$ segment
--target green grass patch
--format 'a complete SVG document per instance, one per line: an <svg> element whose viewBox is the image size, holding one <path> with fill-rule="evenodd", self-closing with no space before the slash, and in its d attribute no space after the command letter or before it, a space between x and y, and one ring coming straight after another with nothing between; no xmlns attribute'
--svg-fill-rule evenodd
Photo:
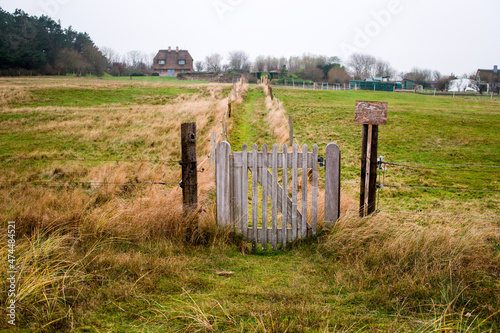
<svg viewBox="0 0 500 333"><path fill-rule="evenodd" d="M384 156L384 161L432 164L500 166L500 137L497 132L500 127L500 101L439 97L387 92L347 91L310 91L286 89L275 89L275 94L283 102L286 109L294 118L294 131L299 143L318 144L322 152L327 143L334 142L338 144L342 152L342 181L358 181L360 177L360 163L362 126L354 123L355 102L359 100L374 101L385 101L389 103L388 122L386 126L379 126L379 137L378 156ZM388 165L385 177L386 184L493 191L500 191L499 168L428 166L392 166ZM447 192L414 190L402 192L404 197L424 201L419 205L403 205L394 192L402 190L386 189L380 193L386 209L391 210L406 208L415 210L430 209L443 212L465 202L475 202L479 214L489 210L489 215L498 216L500 212L498 208L484 210L480 202L484 200L494 200L500 207L499 194L472 192L466 194L451 191ZM474 211L474 207L469 207L470 212ZM447 203L443 202L445 196Z"/></svg>

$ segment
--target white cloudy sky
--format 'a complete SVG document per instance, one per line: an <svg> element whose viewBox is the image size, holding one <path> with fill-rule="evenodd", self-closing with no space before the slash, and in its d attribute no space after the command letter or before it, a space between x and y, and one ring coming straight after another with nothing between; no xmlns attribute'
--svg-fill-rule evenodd
<svg viewBox="0 0 500 333"><path fill-rule="evenodd" d="M134 0L0 0L0 6L9 13L19 8L32 15L48 15L56 20L60 20L63 27L73 26L75 30L88 33L99 47L107 46L122 54L134 49L153 54L159 49L178 46L189 51L196 60L202 60L208 55L216 52L226 56L231 50L245 50L253 60L258 55L290 56L311 53L346 58L353 50L374 55L388 61L399 71L409 71L413 66L439 70L444 74L453 73L458 74L469 73L481 68L489 68L500 64L499 22L500 0L494 0L326 0Z"/></svg>

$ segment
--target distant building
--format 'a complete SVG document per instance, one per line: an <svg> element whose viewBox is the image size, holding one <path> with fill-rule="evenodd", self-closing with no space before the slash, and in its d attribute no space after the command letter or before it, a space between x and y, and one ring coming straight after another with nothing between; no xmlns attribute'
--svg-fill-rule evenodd
<svg viewBox="0 0 500 333"><path fill-rule="evenodd" d="M487 90L488 92L492 91L498 93L500 88L500 74L498 70L498 66L496 65L491 69L478 69L477 74L478 77L480 81L479 84L482 85L487 85Z"/></svg>
<svg viewBox="0 0 500 333"><path fill-rule="evenodd" d="M193 72L193 59L187 50L181 50L177 46L175 51L170 47L166 50L160 50L154 59L153 64L153 71L161 76L169 76L174 77L181 73L188 73Z"/></svg>
<svg viewBox="0 0 500 333"><path fill-rule="evenodd" d="M350 89L353 90L358 89L362 90L383 91L394 91L403 89L403 86L401 82L390 81L390 76L384 76L382 77L377 77L365 79L364 81L354 80L350 81Z"/></svg>

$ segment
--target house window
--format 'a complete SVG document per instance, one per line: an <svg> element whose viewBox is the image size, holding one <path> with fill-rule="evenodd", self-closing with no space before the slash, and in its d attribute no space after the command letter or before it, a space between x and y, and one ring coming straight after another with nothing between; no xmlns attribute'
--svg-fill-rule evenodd
<svg viewBox="0 0 500 333"><path fill-rule="evenodd" d="M160 75L163 75L164 71L163 69L160 69Z"/></svg>
<svg viewBox="0 0 500 333"><path fill-rule="evenodd" d="M181 73L184 73L186 71L182 70L181 69Z"/></svg>
<svg viewBox="0 0 500 333"><path fill-rule="evenodd" d="M181 65L181 66L186 64L186 60L182 59L178 61L178 64Z"/></svg>
<svg viewBox="0 0 500 333"><path fill-rule="evenodd" d="M165 59L160 59L159 61L158 59L158 64L161 65L165 65L166 61Z"/></svg>

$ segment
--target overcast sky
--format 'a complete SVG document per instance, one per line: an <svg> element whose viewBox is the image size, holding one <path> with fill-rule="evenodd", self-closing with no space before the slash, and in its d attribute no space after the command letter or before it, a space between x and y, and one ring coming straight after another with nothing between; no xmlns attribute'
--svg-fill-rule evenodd
<svg viewBox="0 0 500 333"><path fill-rule="evenodd" d="M31 15L39 16L44 14L61 21L61 25L65 28L71 25L77 31L89 33L96 45L109 47L122 54L132 50L154 53L169 46L189 50L195 60L203 60L208 54L219 53L225 57L231 50L245 50L253 60L258 55L290 56L308 53L339 57L344 60L353 52L368 53L388 61L399 71L408 71L415 66L459 75L500 64L499 22L500 0L356 0L352 1L318 0L135 0L0 0L0 6L9 13L19 8Z"/></svg>

